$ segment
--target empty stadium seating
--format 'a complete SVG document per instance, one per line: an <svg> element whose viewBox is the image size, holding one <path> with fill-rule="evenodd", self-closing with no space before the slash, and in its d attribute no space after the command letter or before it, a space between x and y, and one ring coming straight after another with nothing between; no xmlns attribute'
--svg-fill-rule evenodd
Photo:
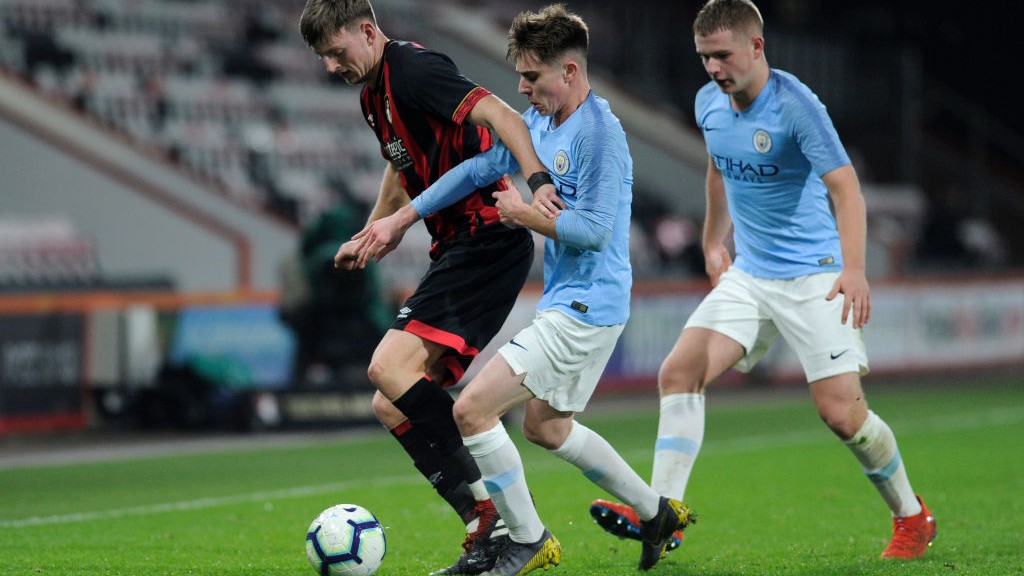
<svg viewBox="0 0 1024 576"><path fill-rule="evenodd" d="M362 121L353 88L330 82L317 58L305 47L296 29L303 2L148 0L0 0L0 18L6 29L0 43L0 64L26 78L40 89L144 145L164 152L169 158L239 202L279 211L300 226L333 201L329 183L340 177L358 182L366 171L379 174L379 155L371 139L349 137ZM378 189L353 186L351 191L371 202Z"/></svg>

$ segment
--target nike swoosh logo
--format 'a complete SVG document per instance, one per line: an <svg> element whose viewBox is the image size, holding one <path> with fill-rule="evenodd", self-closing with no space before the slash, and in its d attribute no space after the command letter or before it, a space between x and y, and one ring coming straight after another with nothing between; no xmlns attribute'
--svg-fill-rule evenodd
<svg viewBox="0 0 1024 576"><path fill-rule="evenodd" d="M850 350L846 349L838 353L830 353L830 358L833 360L837 359Z"/></svg>
<svg viewBox="0 0 1024 576"><path fill-rule="evenodd" d="M517 342L513 339L511 339L509 343L516 346L528 351L528 349L524 346Z"/></svg>
<svg viewBox="0 0 1024 576"><path fill-rule="evenodd" d="M701 128L706 132L712 131L717 129L718 128L705 126Z"/></svg>

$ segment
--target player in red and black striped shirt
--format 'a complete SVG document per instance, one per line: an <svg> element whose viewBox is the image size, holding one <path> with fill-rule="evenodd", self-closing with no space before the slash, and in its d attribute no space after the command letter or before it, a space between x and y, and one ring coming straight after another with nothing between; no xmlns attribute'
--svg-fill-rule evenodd
<svg viewBox="0 0 1024 576"><path fill-rule="evenodd" d="M372 82L367 82L360 96L364 117L381 144L381 153L399 175L409 198L417 196L444 173L464 160L491 146L492 138L488 129L466 120L484 99L494 99L486 88L477 85L460 73L453 62L444 54L428 50L414 43L392 40L384 44L382 59ZM496 186L481 189L440 213L427 216L424 221L434 241L431 250L431 257L436 260L447 244L460 235L473 235L482 228L499 224L495 202L491 196Z"/></svg>
<svg viewBox="0 0 1024 576"><path fill-rule="evenodd" d="M467 523L466 553L439 574L476 574L489 569L508 536L481 482L479 470L464 446L452 416L452 398L443 388L458 382L472 360L500 329L526 279L534 254L534 243L528 230L501 225L491 186L424 220L432 238L430 268L372 355L368 375L378 391L374 399L374 412L412 457L417 468ZM304 40L321 58L328 72L342 76L350 84L364 84L360 99L365 119L377 136L386 165L380 191L369 222L393 214L452 167L492 146L491 129L514 154L525 175L541 173L535 203L542 212L553 210L554 188L533 148L528 130L519 113L481 86L464 77L448 56L412 43L389 40L378 27L368 0L308 0L299 24ZM348 270L357 265L358 240L341 245L334 263ZM380 246L381 254L394 247Z"/></svg>

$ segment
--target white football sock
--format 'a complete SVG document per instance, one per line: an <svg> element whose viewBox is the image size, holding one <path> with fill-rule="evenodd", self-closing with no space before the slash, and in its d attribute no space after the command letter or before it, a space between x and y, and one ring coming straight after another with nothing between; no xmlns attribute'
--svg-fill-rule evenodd
<svg viewBox="0 0 1024 576"><path fill-rule="evenodd" d="M870 409L867 418L859 431L850 439L844 442L861 464L865 474L874 485L894 515L898 517L912 516L920 513L922 509L911 487L899 452L894 434L887 424Z"/></svg>
<svg viewBox="0 0 1024 576"><path fill-rule="evenodd" d="M580 469L587 478L620 500L632 506L642 520L649 520L657 514L660 498L624 460L604 438L580 423L573 421L569 435L560 447L549 452Z"/></svg>
<svg viewBox="0 0 1024 576"><path fill-rule="evenodd" d="M705 422L705 395L697 393L668 394L660 400L660 413L657 437L655 448L651 485L655 492L661 495L676 499L683 500L689 477L702 445Z"/></svg>
<svg viewBox="0 0 1024 576"><path fill-rule="evenodd" d="M537 513L524 476L524 470L519 452L511 440L500 421L495 427L488 431L468 437L463 437L463 441L480 468L483 482L496 508L505 522L512 540L519 543L534 543L542 537L545 528Z"/></svg>

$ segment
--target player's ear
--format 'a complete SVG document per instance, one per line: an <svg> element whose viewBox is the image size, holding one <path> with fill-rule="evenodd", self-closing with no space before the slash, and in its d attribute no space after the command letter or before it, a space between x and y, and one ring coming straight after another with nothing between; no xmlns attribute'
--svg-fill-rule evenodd
<svg viewBox="0 0 1024 576"><path fill-rule="evenodd" d="M579 67L577 63L572 60L567 60L563 63L562 70L562 75L563 81L567 83L571 81L579 72Z"/></svg>
<svg viewBox="0 0 1024 576"><path fill-rule="evenodd" d="M360 24L360 34L364 36L368 45L373 45L377 34L377 28L371 21L365 21Z"/></svg>
<svg viewBox="0 0 1024 576"><path fill-rule="evenodd" d="M765 41L763 36L756 35L751 37L751 44L754 54L755 58L760 58L764 56Z"/></svg>

